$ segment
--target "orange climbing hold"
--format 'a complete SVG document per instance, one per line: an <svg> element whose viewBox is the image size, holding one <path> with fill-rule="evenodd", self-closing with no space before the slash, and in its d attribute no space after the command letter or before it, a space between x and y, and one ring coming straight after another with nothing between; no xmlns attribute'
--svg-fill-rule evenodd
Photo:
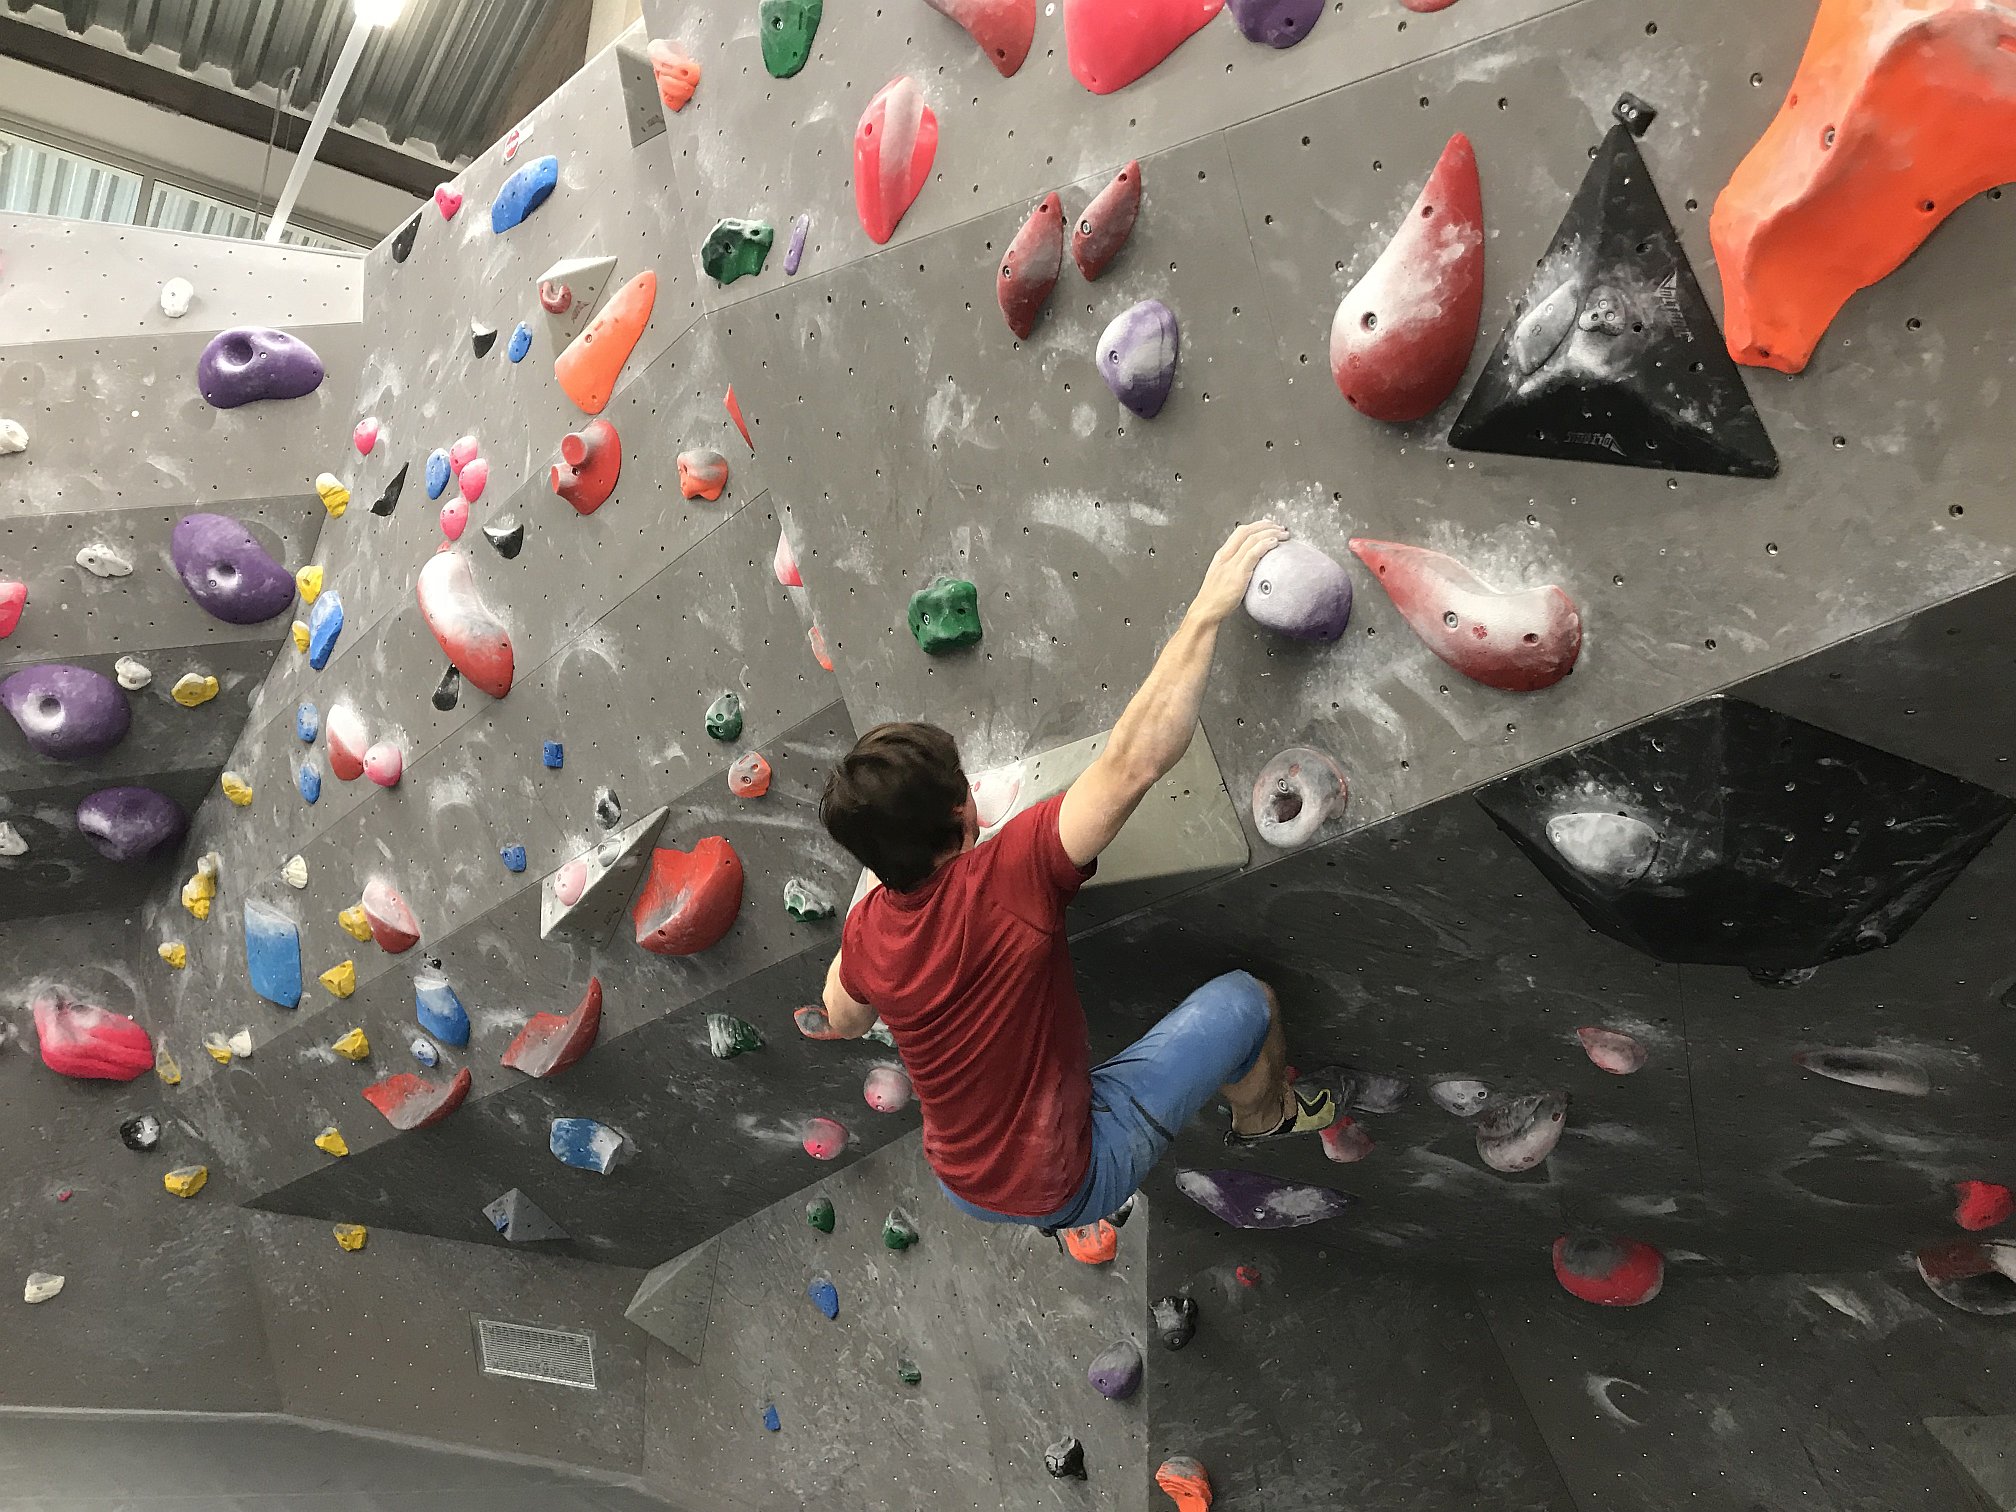
<svg viewBox="0 0 2016 1512"><path fill-rule="evenodd" d="M689 103L701 78L701 66L669 40L652 40L647 50L661 101L666 110L677 114Z"/></svg>
<svg viewBox="0 0 2016 1512"><path fill-rule="evenodd" d="M756 451L751 434L732 384L728 388L724 397L724 405L730 417L752 454Z"/></svg>
<svg viewBox="0 0 2016 1512"><path fill-rule="evenodd" d="M631 909L636 941L641 948L660 955L683 956L697 954L718 942L735 922L743 900L744 874L741 858L727 839L712 835L698 841L691 852L661 847L652 854L650 871Z"/></svg>
<svg viewBox="0 0 2016 1512"><path fill-rule="evenodd" d="M1724 282L1726 343L1737 361L1796 374L1805 367L1825 330L1851 295L1891 274L1965 199L2016 178L2016 7L1999 0L1823 0L1802 59L1777 117L1732 176L1712 212L1711 237Z"/></svg>
<svg viewBox="0 0 2016 1512"><path fill-rule="evenodd" d="M657 284L655 272L646 270L625 285L556 360L554 373L563 390L584 413L597 415L608 405L623 367L649 323L655 303Z"/></svg>
<svg viewBox="0 0 2016 1512"><path fill-rule="evenodd" d="M1162 1464L1155 1476L1159 1487L1172 1498L1180 1512L1207 1512L1212 1504L1212 1490L1207 1472L1201 1462L1188 1456L1173 1456Z"/></svg>
<svg viewBox="0 0 2016 1512"><path fill-rule="evenodd" d="M1085 1265L1096 1265L1109 1263L1116 1259L1118 1247L1118 1231L1109 1220L1102 1218L1093 1224L1064 1229L1060 1235L1067 1253L1075 1260Z"/></svg>

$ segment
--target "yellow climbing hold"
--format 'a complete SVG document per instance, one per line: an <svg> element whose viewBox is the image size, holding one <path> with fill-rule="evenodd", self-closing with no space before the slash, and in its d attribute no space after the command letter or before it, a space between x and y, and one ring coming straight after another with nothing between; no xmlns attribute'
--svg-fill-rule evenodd
<svg viewBox="0 0 2016 1512"><path fill-rule="evenodd" d="M180 1066L166 1046L162 1044L156 1046L155 1071L157 1076L164 1084L172 1086L179 1085L183 1077Z"/></svg>
<svg viewBox="0 0 2016 1512"><path fill-rule="evenodd" d="M187 964L187 946L180 941L170 941L157 946L157 955L172 968L178 970L185 969Z"/></svg>
<svg viewBox="0 0 2016 1512"><path fill-rule="evenodd" d="M343 1136L335 1126L328 1126L315 1137L314 1143L317 1148L334 1158L348 1156L349 1148Z"/></svg>
<svg viewBox="0 0 2016 1512"><path fill-rule="evenodd" d="M338 914L338 923L347 934L360 941L369 941L373 936L363 907L359 904L343 910Z"/></svg>
<svg viewBox="0 0 2016 1512"><path fill-rule="evenodd" d="M218 694L220 687L217 677L189 673L183 675L172 688L171 695L177 703L187 708L195 708L213 699Z"/></svg>
<svg viewBox="0 0 2016 1512"><path fill-rule="evenodd" d="M370 1056L370 1044L364 1031L359 1026L347 1032L333 1043L332 1048L337 1054L353 1062L361 1062Z"/></svg>
<svg viewBox="0 0 2016 1512"><path fill-rule="evenodd" d="M368 1230L362 1225L338 1224L333 1227L333 1233L338 1246L346 1252L356 1252L365 1247L368 1237Z"/></svg>
<svg viewBox="0 0 2016 1512"><path fill-rule="evenodd" d="M324 580L324 569L318 565L309 565L299 569L295 575L298 592L304 603L313 604L322 592Z"/></svg>
<svg viewBox="0 0 2016 1512"><path fill-rule="evenodd" d="M199 859L196 871L181 890L181 901L186 910L199 920L207 920L211 910L211 901L216 897L221 858L214 852L209 852Z"/></svg>
<svg viewBox="0 0 2016 1512"><path fill-rule="evenodd" d="M356 989L356 971L353 961L346 960L320 974L319 981L330 993L339 998L348 998Z"/></svg>
<svg viewBox="0 0 2016 1512"><path fill-rule="evenodd" d="M233 1058L233 1051L228 1040L220 1034L213 1033L205 1036L203 1043L204 1049L218 1064L229 1065Z"/></svg>
<svg viewBox="0 0 2016 1512"><path fill-rule="evenodd" d="M221 776L220 785L225 796L236 806L245 807L252 803L254 795L252 786L240 775L232 771L225 771Z"/></svg>
<svg viewBox="0 0 2016 1512"><path fill-rule="evenodd" d="M167 1173L163 1179L164 1188L172 1194L182 1198L192 1198L203 1189L208 1177L207 1167L200 1165L175 1168Z"/></svg>
<svg viewBox="0 0 2016 1512"><path fill-rule="evenodd" d="M332 518L341 518L346 512L351 493L333 474L324 472L315 479L315 489L325 508Z"/></svg>
<svg viewBox="0 0 2016 1512"><path fill-rule="evenodd" d="M291 624L291 636L297 652L304 654L308 651L310 639L309 627L304 621L296 620Z"/></svg>

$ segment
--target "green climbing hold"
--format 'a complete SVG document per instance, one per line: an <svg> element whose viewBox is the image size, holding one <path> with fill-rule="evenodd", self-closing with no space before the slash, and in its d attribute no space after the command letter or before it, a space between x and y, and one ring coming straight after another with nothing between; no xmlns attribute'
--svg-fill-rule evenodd
<svg viewBox="0 0 2016 1512"><path fill-rule="evenodd" d="M861 1038L881 1044L892 1050L898 1049L891 1031L879 1019Z"/></svg>
<svg viewBox="0 0 2016 1512"><path fill-rule="evenodd" d="M762 0L759 11L761 47L764 63L771 76L782 79L794 76L806 65L823 13L823 0Z"/></svg>
<svg viewBox="0 0 2016 1512"><path fill-rule="evenodd" d="M902 1212L892 1210L885 1220L882 1231L882 1239L885 1247L893 1251L904 1251L916 1244L921 1236L914 1225Z"/></svg>
<svg viewBox="0 0 2016 1512"><path fill-rule="evenodd" d="M737 1017L719 1013L710 1013L705 1016L710 1052L715 1058L726 1060L745 1052L763 1048L764 1041L755 1026Z"/></svg>
<svg viewBox="0 0 2016 1512"><path fill-rule="evenodd" d="M908 610L909 627L921 648L932 655L978 643L982 637L976 586L972 582L942 574L911 597Z"/></svg>
<svg viewBox="0 0 2016 1512"><path fill-rule="evenodd" d="M717 283L725 286L745 275L760 274L776 237L774 229L768 222L733 219L722 219L717 224L702 247L701 258L704 269Z"/></svg>
<svg viewBox="0 0 2016 1512"><path fill-rule="evenodd" d="M836 1218L834 1205L829 1198L822 1196L809 1201L806 1208L806 1220L808 1225L822 1232L830 1234L834 1231Z"/></svg>
<svg viewBox="0 0 2016 1512"><path fill-rule="evenodd" d="M830 894L802 878L794 877L788 879L784 888L784 903L791 917L802 922L817 921L832 918L837 912L836 903Z"/></svg>
<svg viewBox="0 0 2016 1512"><path fill-rule="evenodd" d="M918 1385L922 1379L921 1371L915 1363L907 1359L899 1359L897 1363L897 1375L900 1381L907 1385Z"/></svg>
<svg viewBox="0 0 2016 1512"><path fill-rule="evenodd" d="M741 701L733 691L722 693L709 708L705 717L705 725L708 735L720 741L729 742L740 738L744 725Z"/></svg>

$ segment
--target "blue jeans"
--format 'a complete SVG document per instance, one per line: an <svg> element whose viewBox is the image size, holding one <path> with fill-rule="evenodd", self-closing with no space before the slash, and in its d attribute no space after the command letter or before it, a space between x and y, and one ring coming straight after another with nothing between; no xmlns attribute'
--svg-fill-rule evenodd
<svg viewBox="0 0 2016 1512"><path fill-rule="evenodd" d="M973 1205L946 1189L946 1196L959 1211L982 1222L1030 1224L1048 1231L1088 1224L1115 1211L1131 1196L1186 1123L1223 1087L1241 1080L1257 1063L1271 1025L1266 989L1248 972L1235 971L1211 980L1192 993L1140 1040L1091 1072L1092 1151L1089 1169L1075 1196L1057 1213L1035 1218L1004 1215Z"/></svg>

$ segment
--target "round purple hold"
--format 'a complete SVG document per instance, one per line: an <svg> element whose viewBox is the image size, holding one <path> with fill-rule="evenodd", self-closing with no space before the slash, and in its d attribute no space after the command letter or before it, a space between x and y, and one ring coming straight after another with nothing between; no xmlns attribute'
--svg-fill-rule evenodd
<svg viewBox="0 0 2016 1512"><path fill-rule="evenodd" d="M324 378L324 365L313 349L297 338L276 328L247 326L229 329L216 335L201 354L197 370L198 387L204 398L215 408L233 408L257 401L304 397L318 388Z"/></svg>
<svg viewBox="0 0 2016 1512"><path fill-rule="evenodd" d="M1307 36L1323 13L1323 0L1227 0L1227 7L1240 31L1249 40L1278 50L1294 46Z"/></svg>
<svg viewBox="0 0 2016 1512"><path fill-rule="evenodd" d="M1353 586L1346 571L1324 552L1299 540L1290 540L1271 550L1258 564L1244 601L1245 610L1255 622L1278 633L1300 640L1330 642L1338 640L1348 625L1353 605Z"/></svg>
<svg viewBox="0 0 2016 1512"><path fill-rule="evenodd" d="M186 816L173 800L149 787L123 786L100 790L84 799L75 810L78 828L101 854L112 860L122 862L139 861L180 839L186 828Z"/></svg>
<svg viewBox="0 0 2016 1512"><path fill-rule="evenodd" d="M255 624L275 617L291 605L297 589L293 577L271 556L243 524L227 516L206 513L187 516L178 523L171 536L171 554L176 569L197 604L219 620L234 624Z"/></svg>
<svg viewBox="0 0 2016 1512"><path fill-rule="evenodd" d="M1088 1371L1088 1380L1107 1399L1123 1400L1133 1396L1141 1384L1143 1375L1143 1360L1140 1350L1130 1340L1121 1340L1096 1357Z"/></svg>
<svg viewBox="0 0 2016 1512"><path fill-rule="evenodd" d="M0 703L15 721L31 748L46 758L67 761L84 760L99 756L120 744L131 725L131 711L124 694L114 680L92 670L61 663L28 668L0 681Z"/></svg>
<svg viewBox="0 0 2016 1512"><path fill-rule="evenodd" d="M1123 312L1108 325L1097 344L1097 363L1100 375L1123 405L1145 419L1159 414L1172 390L1179 351L1179 332L1174 314L1160 301L1146 300Z"/></svg>

